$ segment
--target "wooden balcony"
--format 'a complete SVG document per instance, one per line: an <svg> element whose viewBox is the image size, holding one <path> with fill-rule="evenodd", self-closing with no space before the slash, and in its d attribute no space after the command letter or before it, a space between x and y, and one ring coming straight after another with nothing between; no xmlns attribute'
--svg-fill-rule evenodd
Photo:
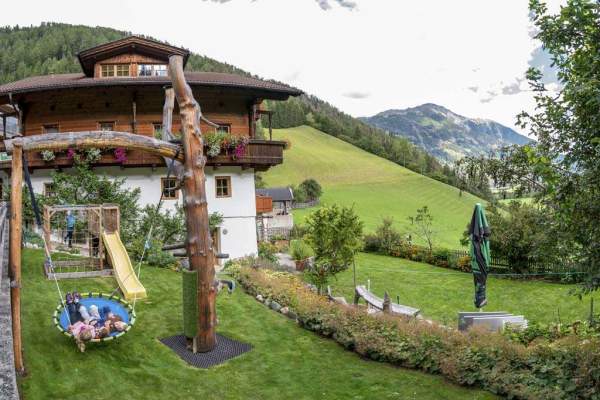
<svg viewBox="0 0 600 400"><path fill-rule="evenodd" d="M264 140L252 139L246 148L245 154L237 159L234 155L223 153L215 157L209 157L206 165L215 167L236 166L240 166L245 169L252 168L262 171L266 170L270 167L283 163L283 153L286 143L281 141ZM140 167L160 167L165 165L163 159L157 156L136 150L131 150L127 152L127 160L122 163L118 161L111 152L106 152L94 166L121 166L125 168ZM32 152L27 155L28 164L31 169L45 169L68 168L73 165L73 160L67 156L65 152L58 153L53 161L48 162L43 160L39 152ZM10 169L11 165L10 160L0 161L0 169Z"/></svg>

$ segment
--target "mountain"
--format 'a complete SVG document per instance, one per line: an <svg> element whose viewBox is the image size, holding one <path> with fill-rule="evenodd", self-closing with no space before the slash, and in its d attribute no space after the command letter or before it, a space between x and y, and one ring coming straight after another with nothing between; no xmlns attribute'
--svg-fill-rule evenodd
<svg viewBox="0 0 600 400"><path fill-rule="evenodd" d="M406 138L437 157L444 162L452 162L469 155L482 155L497 151L502 147L515 144L520 145L528 143L532 140L519 134L510 128L490 120L468 118L457 114L444 107L434 104L428 103L416 107L399 110L387 110L370 117L360 118L365 122L371 125L388 131L394 135Z"/></svg>
<svg viewBox="0 0 600 400"><path fill-rule="evenodd" d="M265 184L269 186L286 186L292 184L298 184L307 178L314 178L323 186L322 204L328 205L335 204L351 206L363 222L366 232L373 232L381 223L382 217L392 217L396 228L405 233L415 230L407 217L415 215L417 209L427 205L435 221L437 245L450 248L458 248L466 224L470 218L474 205L483 200L456 188L427 177L360 149L332 136L308 126L302 126L293 128L273 130L273 138L290 141L291 145L284 153L284 163L262 174ZM295 221L302 224L304 219L314 209L303 209L293 211Z"/></svg>

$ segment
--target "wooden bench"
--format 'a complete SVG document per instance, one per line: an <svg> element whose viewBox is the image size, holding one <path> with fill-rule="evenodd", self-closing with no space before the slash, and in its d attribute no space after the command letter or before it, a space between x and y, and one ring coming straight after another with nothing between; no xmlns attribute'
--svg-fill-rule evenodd
<svg viewBox="0 0 600 400"><path fill-rule="evenodd" d="M348 304L346 300L343 296L339 297L334 297L332 293L331 287L328 284L327 289L327 295L329 300L337 303L346 305Z"/></svg>
<svg viewBox="0 0 600 400"><path fill-rule="evenodd" d="M386 291L385 296L383 300L367 290L365 286L360 285L355 287L355 293L354 304L358 304L360 298L364 299L366 303L375 308L387 313L416 317L420 312L420 310L415 308L391 302Z"/></svg>

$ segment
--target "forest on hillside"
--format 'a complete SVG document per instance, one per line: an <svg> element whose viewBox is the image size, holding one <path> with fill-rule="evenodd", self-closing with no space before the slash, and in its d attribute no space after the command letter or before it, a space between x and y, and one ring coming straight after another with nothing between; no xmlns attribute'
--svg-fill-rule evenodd
<svg viewBox="0 0 600 400"><path fill-rule="evenodd" d="M302 125L309 125L376 155L380 156L412 170L478 195L488 197L487 181L468 181L457 174L455 169L441 163L433 156L403 138L392 136L380 129L369 126L312 95L303 95L284 102L267 102L267 107L274 111L273 125L276 129ZM110 28L56 23L43 23L39 26L23 27L0 27L0 84L38 75L67 73L81 71L76 55L82 50L130 35L131 33ZM196 71L224 72L245 75L252 75L232 65L214 60L208 57L192 53L189 58L186 69Z"/></svg>

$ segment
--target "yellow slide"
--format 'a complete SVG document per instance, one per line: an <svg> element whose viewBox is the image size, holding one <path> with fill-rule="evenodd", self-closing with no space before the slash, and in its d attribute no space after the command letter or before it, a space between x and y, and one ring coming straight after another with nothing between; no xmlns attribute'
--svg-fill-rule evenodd
<svg viewBox="0 0 600 400"><path fill-rule="evenodd" d="M118 232L110 233L103 232L102 238L112 266L114 275L124 296L127 301L146 298L147 296L146 290L137 277L127 252L119 236Z"/></svg>

